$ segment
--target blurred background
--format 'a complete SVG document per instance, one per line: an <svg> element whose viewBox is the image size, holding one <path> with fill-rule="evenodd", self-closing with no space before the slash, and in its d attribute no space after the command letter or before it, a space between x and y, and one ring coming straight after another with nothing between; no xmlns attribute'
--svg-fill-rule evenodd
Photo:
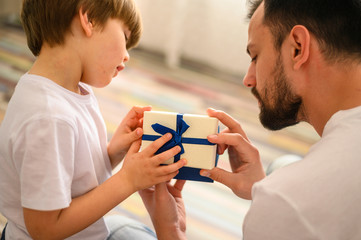
<svg viewBox="0 0 361 240"><path fill-rule="evenodd" d="M319 137L310 126L303 124L280 131L274 132L263 129L258 120L258 105L248 89L243 86L242 81L250 60L246 52L247 32L248 24L246 20L247 5L245 0L136 0L143 18L144 31L139 47L130 51L130 59L125 70L115 78L109 86L103 89L94 89L98 99L107 127L110 138L124 115L135 105L152 105L154 110L185 113L206 114L206 108L211 107L226 111L239 121L255 146L259 149L265 170L275 159L287 156L302 157ZM183 192L187 213L187 234L189 240L241 239L243 219L250 205L250 201L243 200L237 197L226 187L218 183L202 183L188 181ZM26 40L18 18L22 0L0 0L0 124L4 116L8 102L19 78L29 69L35 59L26 46ZM125 215L141 221L151 226L151 222L139 196L135 193L109 213ZM220 156L219 167L229 170L228 156ZM0 227L7 221L0 215Z"/></svg>

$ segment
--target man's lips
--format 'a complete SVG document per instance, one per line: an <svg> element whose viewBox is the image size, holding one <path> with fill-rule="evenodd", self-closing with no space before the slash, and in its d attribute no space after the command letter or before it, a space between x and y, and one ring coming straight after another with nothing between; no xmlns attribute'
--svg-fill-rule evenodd
<svg viewBox="0 0 361 240"><path fill-rule="evenodd" d="M252 88L252 90L251 91L254 96L257 100L258 102L258 106L261 107L262 105L262 101L260 96L257 90L255 89L257 88Z"/></svg>

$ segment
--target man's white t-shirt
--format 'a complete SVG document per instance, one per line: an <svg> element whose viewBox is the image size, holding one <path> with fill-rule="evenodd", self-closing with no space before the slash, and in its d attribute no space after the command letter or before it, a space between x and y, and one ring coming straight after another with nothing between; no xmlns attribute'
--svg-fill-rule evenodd
<svg viewBox="0 0 361 240"><path fill-rule="evenodd" d="M319 240L361 240L361 106L353 109L337 112L326 124L321 140L314 145L303 160L282 168L276 171L260 182L255 184L252 190L253 202L244 222L243 231L245 240L257 240L261 239L274 240L306 239Z"/></svg>
<svg viewBox="0 0 361 240"><path fill-rule="evenodd" d="M36 75L25 74L18 83L12 98L9 103L5 117L0 126L0 211L8 220L6 239L30 239L23 218L23 208L48 211L68 208L73 198L83 195L99 185L111 176L111 167L107 152L107 138L105 125L96 100L91 88L85 84L80 83L80 87L88 94L80 95L69 91L50 80ZM69 239L105 239L109 232L102 218L86 229Z"/></svg>

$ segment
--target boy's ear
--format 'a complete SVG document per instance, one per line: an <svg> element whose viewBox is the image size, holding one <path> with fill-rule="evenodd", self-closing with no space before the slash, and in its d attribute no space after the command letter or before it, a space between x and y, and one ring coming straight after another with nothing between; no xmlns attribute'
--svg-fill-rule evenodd
<svg viewBox="0 0 361 240"><path fill-rule="evenodd" d="M93 25L91 21L88 17L88 16L87 12L83 12L83 10L81 7L79 10L79 16L81 25L84 32L87 37L91 37L92 35L93 29L94 29Z"/></svg>
<svg viewBox="0 0 361 240"><path fill-rule="evenodd" d="M309 60L310 46L310 34L308 30L304 26L300 25L295 25L297 26L294 26L290 33L291 50L293 66L294 70L297 70L301 68L303 64L307 62Z"/></svg>

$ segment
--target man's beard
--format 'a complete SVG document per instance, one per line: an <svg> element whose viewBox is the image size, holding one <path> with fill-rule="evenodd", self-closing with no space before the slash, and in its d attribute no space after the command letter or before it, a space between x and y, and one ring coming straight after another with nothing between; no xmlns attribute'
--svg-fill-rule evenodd
<svg viewBox="0 0 361 240"><path fill-rule="evenodd" d="M273 71L274 81L274 85L270 88L264 88L264 96L262 99L256 88L252 88L252 92L259 101L260 103L260 112L259 117L261 122L264 127L270 130L279 130L292 125L299 123L298 119L298 115L302 102L302 98L293 93L292 92L289 85L283 69L281 58L279 57L276 63ZM273 103L272 105L269 103Z"/></svg>

